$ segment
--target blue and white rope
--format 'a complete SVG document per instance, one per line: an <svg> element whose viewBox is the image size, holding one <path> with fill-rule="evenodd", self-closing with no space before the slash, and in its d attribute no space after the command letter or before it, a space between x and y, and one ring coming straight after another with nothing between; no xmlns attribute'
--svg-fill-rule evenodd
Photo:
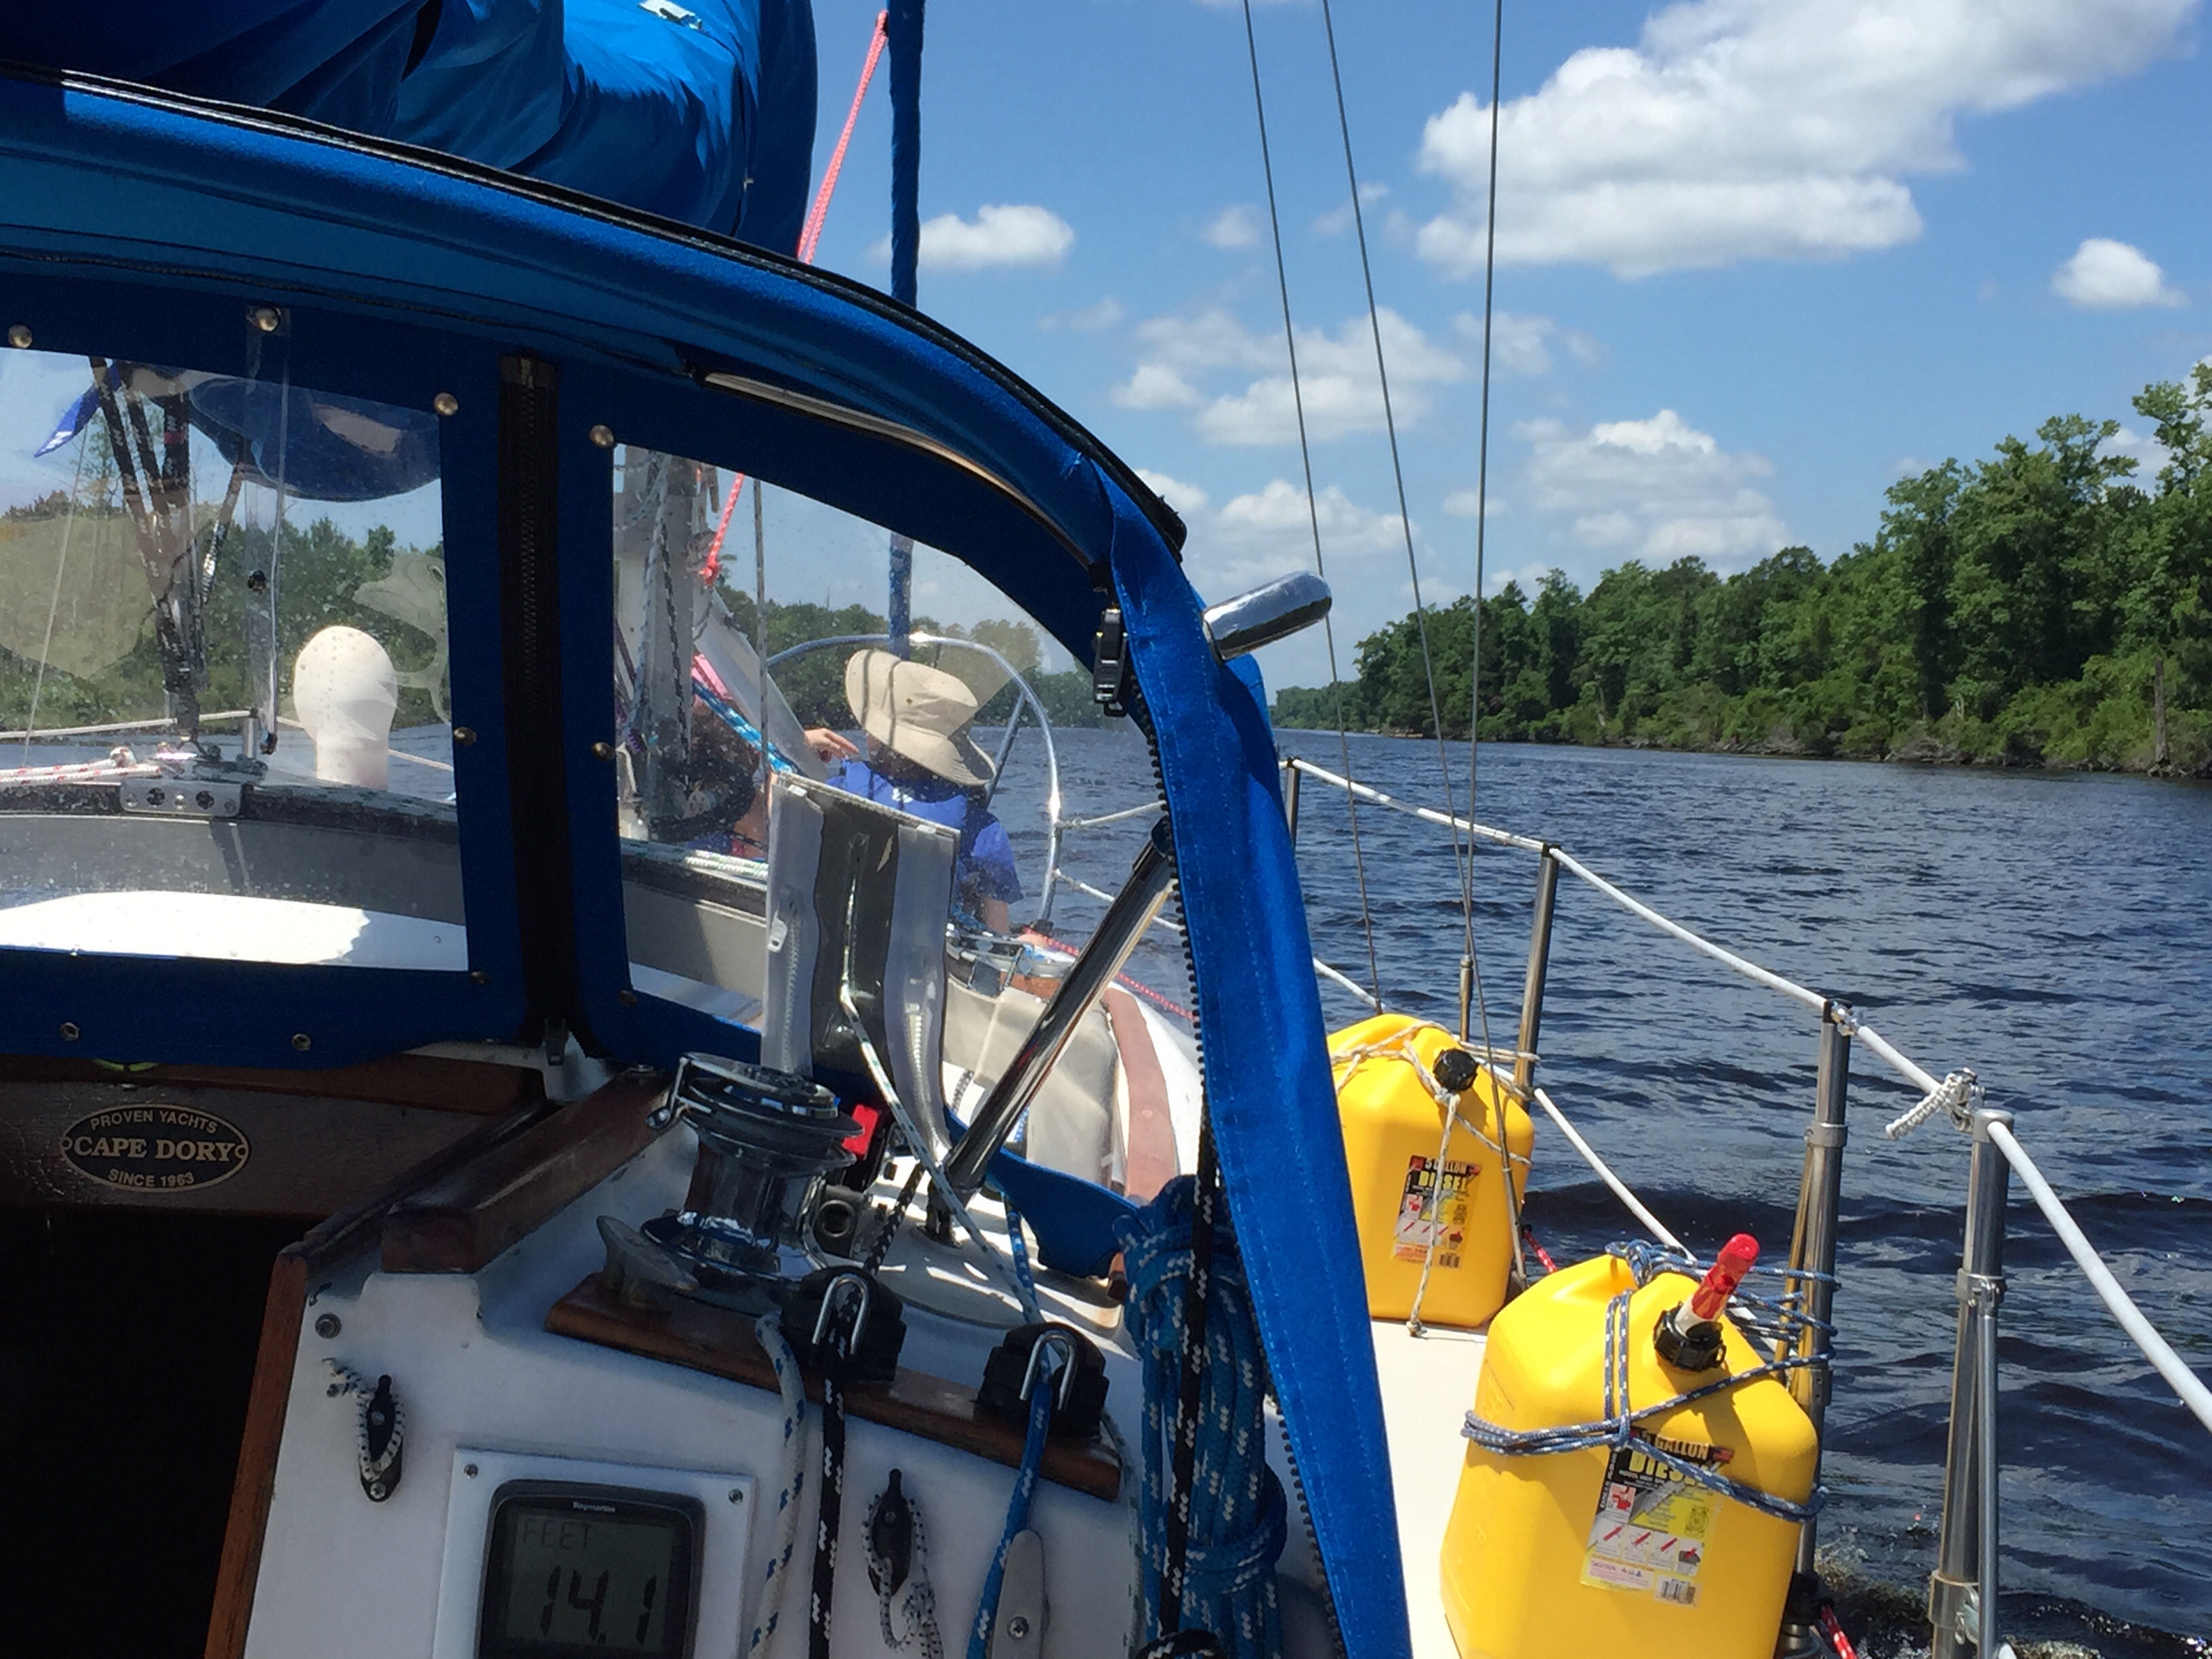
<svg viewBox="0 0 2212 1659"><path fill-rule="evenodd" d="M781 1332L778 1316L771 1313L755 1321L755 1335L774 1368L783 1408L781 1452L782 1479L777 1498L775 1539L765 1574L761 1601L746 1647L747 1659L763 1654L776 1630L798 1535L805 1476L805 1395L795 1353Z"/></svg>
<svg viewBox="0 0 2212 1659"><path fill-rule="evenodd" d="M969 1659L988 1659L1001 1592L1006 1559L1015 1536L1026 1528L1049 1425L1054 1391L1052 1376L1041 1364L1034 1381L1024 1451L1000 1538L988 1572L968 1650ZM1018 1210L1008 1200L1004 1209L1014 1277L1027 1320L1043 1322Z"/></svg>
<svg viewBox="0 0 2212 1659"><path fill-rule="evenodd" d="M1000 1537L986 1577L967 1652L967 1659L988 1659L1002 1590L1006 1562L1015 1536L1028 1528L1030 1509L1040 1472L1052 1412L1054 1388L1053 1379L1040 1367L1033 1385L1024 1450ZM1018 1222L1010 1214L1011 1231L1018 1237Z"/></svg>
<svg viewBox="0 0 2212 1659"><path fill-rule="evenodd" d="M1250 1297L1232 1233L1223 1224L1216 1229L1205 1319L1206 1364L1191 1489L1179 1624L1184 1631L1210 1631L1219 1637L1231 1659L1271 1659L1281 1650L1280 1619L1274 1571L1286 1534L1287 1504L1282 1485L1267 1462L1264 1413L1268 1379ZM1140 1437L1146 1641L1160 1638L1167 1585L1174 1404L1179 1396L1194 1231L1194 1182L1180 1176L1119 1231L1131 1290L1125 1316L1144 1370L1144 1417Z"/></svg>

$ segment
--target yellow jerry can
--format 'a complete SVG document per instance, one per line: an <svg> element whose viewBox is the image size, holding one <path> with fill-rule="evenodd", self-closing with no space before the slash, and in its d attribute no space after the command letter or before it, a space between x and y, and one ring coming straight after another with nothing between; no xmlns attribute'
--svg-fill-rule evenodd
<svg viewBox="0 0 2212 1659"><path fill-rule="evenodd" d="M1489 1319L1504 1303L1513 1253L1511 1222L1496 1146L1509 1148L1514 1161L1516 1204L1524 1192L1533 1133L1528 1114L1488 1073L1474 1067L1446 1029L1408 1015L1383 1013L1334 1034L1330 1048L1370 1314L1377 1319L1403 1319L1411 1315L1425 1262L1430 1276L1419 1310L1425 1322L1474 1327ZM1446 1108L1413 1064L1415 1057L1433 1078L1446 1051L1457 1051L1459 1060L1443 1062L1449 1080L1475 1073L1460 1096L1457 1119L1438 1169Z"/></svg>
<svg viewBox="0 0 2212 1659"><path fill-rule="evenodd" d="M1666 1651L1709 1659L1772 1659L1801 1528L1686 1478L1647 1454L1651 1445L1775 1498L1802 1504L1817 1476L1817 1435L1780 1376L1768 1373L1641 1422L1629 1446L1505 1456L1469 1442L1440 1560L1445 1613L1462 1659L1553 1659ZM1521 1431L1593 1423L1603 1418L1607 1304L1629 1291L1627 1388L1632 1411L1758 1366L1766 1358L1723 1314L1717 1319L1718 1362L1709 1370L1686 1370L1662 1359L1654 1336L1660 1320L1700 1287L1684 1273L1660 1273L1639 1290L1626 1263L1608 1255L1541 1278L1492 1322L1476 1394L1474 1414L1502 1428Z"/></svg>

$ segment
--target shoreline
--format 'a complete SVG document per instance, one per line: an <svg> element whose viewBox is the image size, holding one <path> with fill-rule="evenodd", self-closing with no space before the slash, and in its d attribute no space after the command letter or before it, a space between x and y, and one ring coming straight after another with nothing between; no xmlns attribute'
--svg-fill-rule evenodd
<svg viewBox="0 0 2212 1659"><path fill-rule="evenodd" d="M2124 776L2162 781L2212 783L2212 761L2197 769L2149 763L2056 760L2028 753L1974 753L1924 733L1893 749L1823 748L1794 740L1770 739L1755 744L1733 739L1705 744L1683 744L1648 738L1607 738L1593 742L1562 736L1481 738L1482 744L1522 747L1557 747L1656 753L1725 755L1741 757L1900 765L1931 769L1949 769ZM1428 733L1413 730L1347 728L1346 735L1375 736L1395 739L1434 742ZM1279 734L1297 732L1333 738L1339 734L1334 727L1273 726ZM1465 736L1445 738L1447 744L1465 745Z"/></svg>

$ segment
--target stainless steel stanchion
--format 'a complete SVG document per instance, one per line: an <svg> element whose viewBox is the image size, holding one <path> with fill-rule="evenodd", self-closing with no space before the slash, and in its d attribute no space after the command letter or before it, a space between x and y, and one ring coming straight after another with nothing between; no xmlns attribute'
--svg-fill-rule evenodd
<svg viewBox="0 0 2212 1659"><path fill-rule="evenodd" d="M1816 1077L1816 1097L1813 1120L1805 1133L1806 1150L1789 1266L1808 1276L1793 1281L1807 1320L1795 1352L1808 1355L1818 1347L1832 1313L1844 1152L1851 1029L1847 1012L1832 1001L1823 1010ZM1818 1522L1809 1519L1802 1526L1796 1561L1797 1589L1776 1651L1782 1658L1822 1654L1826 1650L1804 1601L1814 1588ZM1801 1368L1789 1374L1790 1389L1822 1439L1832 1383L1828 1370L1826 1366Z"/></svg>
<svg viewBox="0 0 2212 1659"><path fill-rule="evenodd" d="M1998 1540L1996 1331L2004 1284L2002 1260L2009 1165L1988 1135L1990 1124L2012 1125L2011 1113L1984 1108L1975 1113L1963 1264L1958 1279L1959 1311L1938 1564L1930 1581L1931 1659L1965 1659L1971 1654L1997 1655L2004 1651L1997 1629Z"/></svg>

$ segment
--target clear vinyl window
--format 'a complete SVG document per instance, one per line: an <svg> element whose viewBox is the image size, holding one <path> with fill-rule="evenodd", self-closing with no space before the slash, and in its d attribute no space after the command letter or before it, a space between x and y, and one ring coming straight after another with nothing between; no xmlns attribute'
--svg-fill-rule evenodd
<svg viewBox="0 0 2212 1659"><path fill-rule="evenodd" d="M618 824L625 842L625 911L635 986L750 1025L762 1023L770 942L792 920L769 888L776 856L771 797L791 791L860 799L939 828L953 865L942 918L944 1098L956 1115L971 1110L997 1077L1124 878L1156 814L1157 783L1142 734L1099 713L1087 672L1011 598L960 560L823 503L688 458L618 446L611 507ZM1091 1178L1117 1180L1127 1097L1107 1012L1061 1062L1066 1099L1048 1114L1075 1148L1055 1161ZM1140 945L1124 976L1129 994L1188 1041L1184 960L1171 913ZM864 925L871 900L861 890L845 916L811 919L828 939ZM853 835L848 811L820 833Z"/></svg>
<svg viewBox="0 0 2212 1659"><path fill-rule="evenodd" d="M0 945L272 962L465 969L466 962L450 745L447 629L435 416L292 383L289 320L268 312L244 319L244 374L25 349L0 354Z"/></svg>

